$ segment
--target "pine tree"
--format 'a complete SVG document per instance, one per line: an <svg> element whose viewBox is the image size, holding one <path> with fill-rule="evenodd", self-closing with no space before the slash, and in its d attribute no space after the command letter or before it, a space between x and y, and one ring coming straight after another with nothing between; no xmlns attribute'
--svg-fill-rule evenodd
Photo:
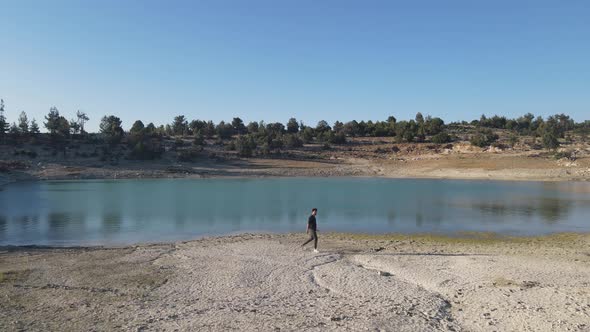
<svg viewBox="0 0 590 332"><path fill-rule="evenodd" d="M5 109L5 105L3 99L0 99L0 139L4 138L9 129L9 125L4 114Z"/></svg>
<svg viewBox="0 0 590 332"><path fill-rule="evenodd" d="M31 134L38 134L40 131L37 123L35 119L34 118L31 122L30 126L29 131Z"/></svg>
<svg viewBox="0 0 590 332"><path fill-rule="evenodd" d="M80 131L81 134L84 134L85 132L84 128L85 122L89 120L89 118L86 114L85 112L81 112L79 109L76 114L77 118L78 127Z"/></svg>
<svg viewBox="0 0 590 332"><path fill-rule="evenodd" d="M52 134L54 134L58 132L60 126L60 122L59 120L60 116L59 111L56 107L51 107L49 112L47 116L45 116L46 122L44 124L47 130Z"/></svg>
<svg viewBox="0 0 590 332"><path fill-rule="evenodd" d="M18 123L19 130L21 134L27 134L29 131L29 122L26 113L23 111L22 111L19 116Z"/></svg>

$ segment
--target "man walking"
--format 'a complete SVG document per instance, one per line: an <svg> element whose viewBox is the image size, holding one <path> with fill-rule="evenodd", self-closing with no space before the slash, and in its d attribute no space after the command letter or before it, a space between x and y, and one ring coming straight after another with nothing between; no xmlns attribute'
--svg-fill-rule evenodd
<svg viewBox="0 0 590 332"><path fill-rule="evenodd" d="M306 233L310 235L310 237L306 242L302 244L302 248L304 246L313 240L314 242L314 252L318 254L317 245L318 241L317 234L317 224L316 222L317 208L313 208L312 211L311 215L308 219L307 228Z"/></svg>

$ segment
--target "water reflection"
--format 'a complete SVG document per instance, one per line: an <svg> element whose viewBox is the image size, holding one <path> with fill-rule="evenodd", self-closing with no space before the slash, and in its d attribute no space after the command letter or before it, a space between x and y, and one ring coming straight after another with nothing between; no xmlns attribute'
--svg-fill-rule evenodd
<svg viewBox="0 0 590 332"><path fill-rule="evenodd" d="M6 232L7 224L7 218L1 215L0 216L0 235L3 239Z"/></svg>
<svg viewBox="0 0 590 332"><path fill-rule="evenodd" d="M121 214L117 211L111 211L109 212L104 214L102 218L102 229L103 233L108 234L113 234L117 233L121 230L122 218Z"/></svg>
<svg viewBox="0 0 590 332"><path fill-rule="evenodd" d="M504 201L484 202L475 202L470 206L474 209L479 210L482 214L505 217L510 216L524 216L530 219L537 216L547 223L550 224L558 222L559 220L568 218L569 213L573 206L572 201L555 198L544 197L539 200L530 201L526 202L522 201L514 201L508 202Z"/></svg>
<svg viewBox="0 0 590 332"><path fill-rule="evenodd" d="M539 213L545 222L552 224L557 222L561 219L566 218L572 206L571 202L564 200L553 198L543 198L540 203L539 209Z"/></svg>
<svg viewBox="0 0 590 332"><path fill-rule="evenodd" d="M462 181L363 179L340 179L268 179L246 180L240 179L54 182L12 185L5 187L0 193L0 244L63 243L90 240L100 243L112 241L134 242L192 238L204 234L224 234L237 231L253 231L298 232L304 229L312 206L319 208L318 224L322 231L385 232L430 232L491 231L526 234L534 234L562 231L590 231L590 225L586 217L590 212L590 184L563 186L559 184Z"/></svg>

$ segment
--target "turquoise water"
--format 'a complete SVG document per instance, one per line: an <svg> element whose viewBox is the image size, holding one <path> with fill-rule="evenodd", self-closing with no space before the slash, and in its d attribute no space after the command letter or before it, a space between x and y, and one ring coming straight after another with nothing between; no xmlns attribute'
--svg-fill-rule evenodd
<svg viewBox="0 0 590 332"><path fill-rule="evenodd" d="M561 183L355 178L282 178L278 179L195 179L62 181L15 183L0 188L0 245L66 245L123 244L191 239L206 235L217 235L241 232L304 232L311 207L318 207L318 228L322 231L377 233L395 232L408 233L418 232L453 233L464 231L489 231L515 235L532 235L567 231L590 232L590 183Z"/></svg>

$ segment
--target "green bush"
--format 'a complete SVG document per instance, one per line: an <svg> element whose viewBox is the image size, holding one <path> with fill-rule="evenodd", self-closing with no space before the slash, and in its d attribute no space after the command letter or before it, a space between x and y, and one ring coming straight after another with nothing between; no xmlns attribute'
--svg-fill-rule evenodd
<svg viewBox="0 0 590 332"><path fill-rule="evenodd" d="M164 150L160 143L156 141L151 141L147 140L145 141L141 140L135 144L129 153L129 159L142 160L151 160L155 159L160 158Z"/></svg>
<svg viewBox="0 0 590 332"><path fill-rule="evenodd" d="M547 149L554 150L558 148L560 144L556 136L551 132L546 132L543 134L542 141L543 147Z"/></svg>
<svg viewBox="0 0 590 332"><path fill-rule="evenodd" d="M339 133L335 133L334 135L332 132L330 136L329 134L328 142L332 144L346 144L346 137L344 133L340 132Z"/></svg>
<svg viewBox="0 0 590 332"><path fill-rule="evenodd" d="M253 152L256 148L256 143L254 139L251 135L242 135L244 136L239 136L236 140L235 144L238 152L238 155L242 157L251 157L253 154Z"/></svg>
<svg viewBox="0 0 590 332"><path fill-rule="evenodd" d="M444 132L441 132L433 136L432 137L432 142L438 144L442 144L451 142L451 138L448 134Z"/></svg>
<svg viewBox="0 0 590 332"><path fill-rule="evenodd" d="M283 137L284 142L284 146L288 148L296 148L303 147L303 142L299 137L298 135L294 134L288 134Z"/></svg>
<svg viewBox="0 0 590 332"><path fill-rule="evenodd" d="M490 145L495 142L498 138L497 134L493 133L493 131L489 129L480 129L476 134L471 137L470 142L472 145L480 147L486 147Z"/></svg>
<svg viewBox="0 0 590 332"><path fill-rule="evenodd" d="M511 135L509 138L509 144L512 148L519 142L519 138L515 135Z"/></svg>
<svg viewBox="0 0 590 332"><path fill-rule="evenodd" d="M189 149L191 148L187 149L184 149L177 152L177 160L181 162L191 162L198 157L199 153L199 151L195 149Z"/></svg>
<svg viewBox="0 0 590 332"><path fill-rule="evenodd" d="M200 131L198 131L195 135L193 141L193 145L196 146L201 146L205 145L205 143L204 136L202 135Z"/></svg>

